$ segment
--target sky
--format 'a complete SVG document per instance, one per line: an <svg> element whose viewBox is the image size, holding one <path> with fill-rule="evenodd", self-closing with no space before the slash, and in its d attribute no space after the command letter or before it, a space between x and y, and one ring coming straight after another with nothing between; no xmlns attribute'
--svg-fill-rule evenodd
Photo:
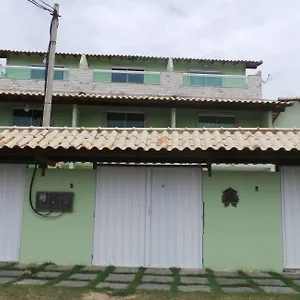
<svg viewBox="0 0 300 300"><path fill-rule="evenodd" d="M65 52L95 54L118 54L206 58L264 60L263 65L259 68L265 81L270 73L270 79L263 85L263 98L272 99L279 97L289 97L300 96L300 79L298 73L300 66L299 56L300 52L300 0L211 0L207 1L199 0L58 0L61 15L58 33L57 52ZM51 17L49 13L38 8L26 0L0 0L1 14L0 20L1 44L0 48L14 50L46 51L49 39L49 25ZM54 4L46 0L50 5Z"/></svg>

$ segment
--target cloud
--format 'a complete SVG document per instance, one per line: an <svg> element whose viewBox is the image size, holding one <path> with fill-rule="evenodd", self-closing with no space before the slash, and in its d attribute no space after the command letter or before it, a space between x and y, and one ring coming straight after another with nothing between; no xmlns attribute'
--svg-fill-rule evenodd
<svg viewBox="0 0 300 300"><path fill-rule="evenodd" d="M250 1L232 0L213 0L209 1L197 0L109 0L98 1L94 0L60 0L60 10L61 16L58 38L58 51L67 52L126 54L133 54L163 56L198 57L244 59L264 59L264 64L261 68L265 77L271 72L272 78L264 87L264 98L276 98L280 96L296 96L300 94L297 75L300 64L298 59L299 55L300 41L299 37L300 19L298 15L300 8L300 0L254 0ZM1 41L2 48L29 50L46 50L49 36L50 14L41 10L24 0L1 0L1 10L0 27L2 28Z"/></svg>

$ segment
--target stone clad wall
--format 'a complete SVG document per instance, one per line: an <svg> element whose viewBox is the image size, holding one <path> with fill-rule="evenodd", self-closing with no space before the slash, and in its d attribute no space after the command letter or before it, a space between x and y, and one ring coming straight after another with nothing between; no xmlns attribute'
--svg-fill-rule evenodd
<svg viewBox="0 0 300 300"><path fill-rule="evenodd" d="M161 72L161 84L147 84L125 83L93 82L93 69L70 69L70 80L66 81L54 80L54 92L59 92L74 93L78 92L104 94L112 94L116 95L120 94L131 95L176 96L186 97L223 98L250 99L262 99L262 94L261 74L248 76L248 88L235 88L217 87L195 86L187 86L183 85L183 73L177 72ZM33 79L6 79L2 78L0 81L0 90L35 91L44 91L44 81Z"/></svg>

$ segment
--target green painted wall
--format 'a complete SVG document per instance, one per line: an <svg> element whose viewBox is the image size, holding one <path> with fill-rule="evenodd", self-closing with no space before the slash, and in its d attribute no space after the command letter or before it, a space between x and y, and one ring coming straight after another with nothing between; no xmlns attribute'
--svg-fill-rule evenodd
<svg viewBox="0 0 300 300"><path fill-rule="evenodd" d="M52 125L57 127L64 126L71 126L72 114L72 105L61 105L55 104L53 105L52 116ZM0 126L11 126L12 124L12 113L13 109L24 109L26 104L22 103L0 103ZM43 109L42 105L33 104L29 104L29 108L34 109Z"/></svg>
<svg viewBox="0 0 300 300"><path fill-rule="evenodd" d="M262 112L240 111L228 111L224 110L220 111L214 111L191 109L177 109L177 127L190 127L194 128L197 127L198 121L198 115L219 115L236 116L236 127L242 127L246 128L257 127L263 127L264 121L264 116L267 112Z"/></svg>
<svg viewBox="0 0 300 300"><path fill-rule="evenodd" d="M167 66L167 62L156 60L138 60L118 59L94 58L90 57L89 59L88 57L88 62L89 68L98 69L110 69L113 67L132 67L143 68L147 71L152 71L157 72L166 71Z"/></svg>
<svg viewBox="0 0 300 300"><path fill-rule="evenodd" d="M244 65L240 64L233 65L233 64L210 63L184 62L174 62L174 71L181 72L188 72L191 70L202 70L221 72L228 75L245 75L246 69Z"/></svg>
<svg viewBox="0 0 300 300"><path fill-rule="evenodd" d="M28 198L30 181L32 176L33 169L28 169L27 172L22 232L20 256L20 263L30 263L35 262L39 263L46 262L53 262L57 264L81 264L86 265L92 263L93 231L94 193L95 189L95 170L69 170L47 169L44 177L41 176L41 170L38 170L35 180L33 194L38 190L53 191L71 191L75 193L74 204L74 212L65 214L57 219L52 220L43 218L35 214L30 208ZM71 183L74 185L73 189L69 188Z"/></svg>
<svg viewBox="0 0 300 300"><path fill-rule="evenodd" d="M30 66L34 64L43 64L44 55L30 55L22 54L18 55L12 54L7 58L7 65L18 66ZM56 55L55 62L56 65L60 65L65 67L68 68L78 68L79 66L80 57Z"/></svg>
<svg viewBox="0 0 300 300"><path fill-rule="evenodd" d="M203 250L204 260L204 267L216 270L235 270L239 269L252 270L267 270L282 271L283 265L282 233L281 222L280 181L280 174L271 172L229 172L215 171L210 178L204 172L203 185L203 198L205 210ZM225 208L221 201L222 191L230 187L238 191L240 201L236 209L232 206ZM254 191L256 186L258 187L258 192Z"/></svg>
<svg viewBox="0 0 300 300"><path fill-rule="evenodd" d="M133 112L144 112L145 116L145 127L171 127L171 110L168 108L150 108L124 107L102 106L94 106L80 105L78 108L78 127L106 127L106 114L108 111ZM177 115L176 126L179 128L190 127L194 128L197 127L198 120L198 116L202 114L213 114L236 116L237 123L237 127L251 128L252 127L267 127L267 120L266 118L267 112L228 111L213 111L189 109L177 109ZM53 126L59 127L62 126L71 126L72 122L72 105L53 104L52 122ZM0 126L6 126L11 125L12 119L12 112L13 108L23 108L26 106L21 103L0 103ZM30 108L37 108L42 109L42 105L30 105Z"/></svg>
<svg viewBox="0 0 300 300"><path fill-rule="evenodd" d="M111 111L118 112L141 112L145 114L145 127L170 127L170 122L171 114L170 109L164 108L160 109L154 108L147 108L125 107L91 106L79 106L79 126L88 127L105 127L107 123L106 120L106 116L107 112Z"/></svg>
<svg viewBox="0 0 300 300"><path fill-rule="evenodd" d="M280 113L274 123L274 127L281 128L300 128L300 117L299 119L300 113L300 102L294 102L293 106L289 107L286 108L284 112Z"/></svg>

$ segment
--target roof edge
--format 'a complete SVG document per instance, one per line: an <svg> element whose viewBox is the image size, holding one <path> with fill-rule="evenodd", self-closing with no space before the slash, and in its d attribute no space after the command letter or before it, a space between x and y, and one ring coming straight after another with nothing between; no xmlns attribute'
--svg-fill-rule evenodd
<svg viewBox="0 0 300 300"><path fill-rule="evenodd" d="M188 62L198 62L217 63L226 64L224 63L233 64L244 64L246 68L255 69L261 65L262 65L263 61L261 60L255 61L257 60L248 60L232 59L194 58L172 57L173 61ZM58 52L55 54L59 55L68 56L81 57L81 55L86 55L87 58L92 58L125 59L151 60L160 60L167 61L170 57L161 57L140 55L136 55L112 54L113 55L107 54L98 54L76 53ZM5 57L11 54L46 55L46 52L42 51L11 50L5 49L0 49L0 55Z"/></svg>

